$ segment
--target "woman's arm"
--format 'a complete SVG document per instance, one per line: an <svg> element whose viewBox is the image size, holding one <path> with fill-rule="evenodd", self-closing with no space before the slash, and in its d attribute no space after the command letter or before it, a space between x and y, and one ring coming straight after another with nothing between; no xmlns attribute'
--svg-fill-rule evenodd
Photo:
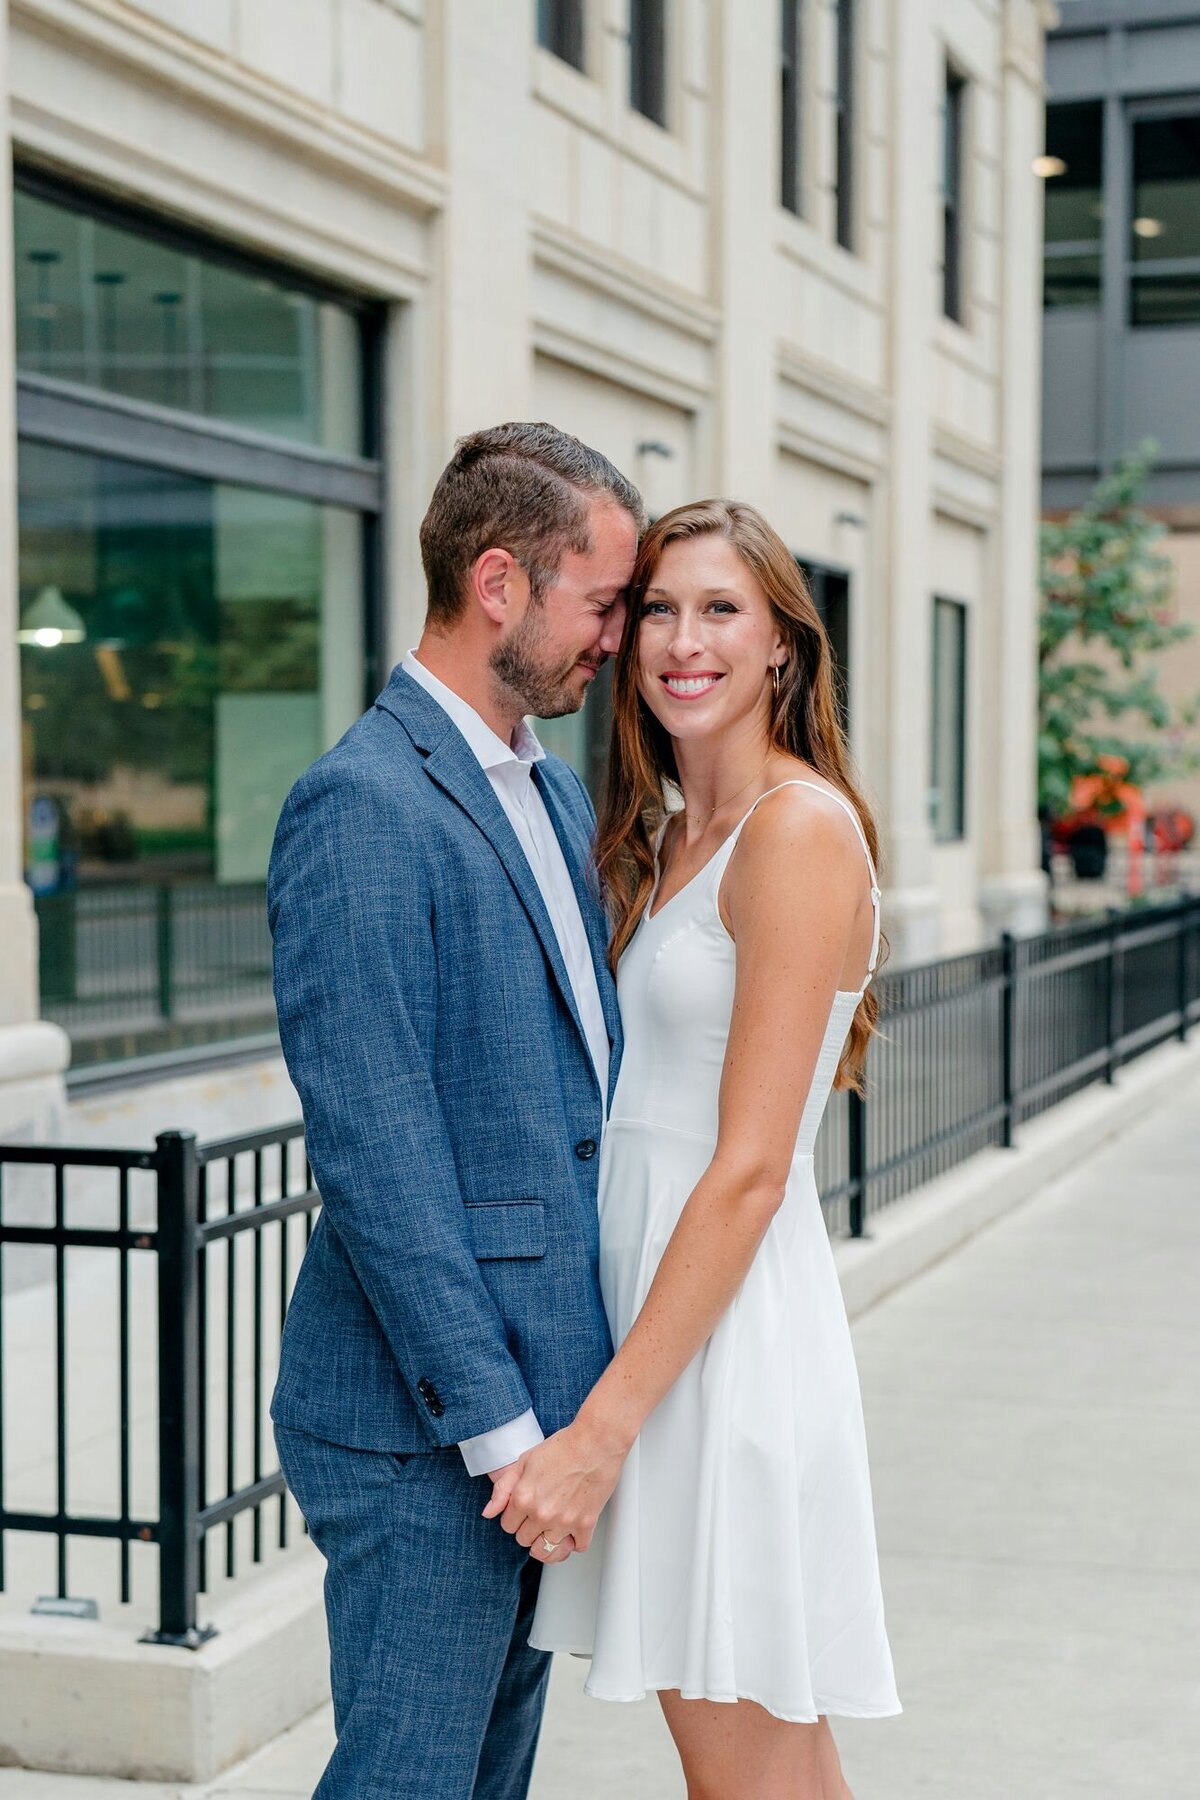
<svg viewBox="0 0 1200 1800"><path fill-rule="evenodd" d="M527 1454L497 1485L484 1516L495 1516L543 1561L563 1560L567 1548L549 1556L541 1547L541 1535L584 1551L641 1425L709 1337L735 1296L781 1200L826 1023L848 953L860 936L863 904L871 926L865 862L852 826L835 802L820 802L807 790L787 789L767 802L747 823L723 884L724 911L737 943L735 998L721 1082L717 1142L711 1163L684 1206L641 1310L619 1351L570 1425Z"/></svg>

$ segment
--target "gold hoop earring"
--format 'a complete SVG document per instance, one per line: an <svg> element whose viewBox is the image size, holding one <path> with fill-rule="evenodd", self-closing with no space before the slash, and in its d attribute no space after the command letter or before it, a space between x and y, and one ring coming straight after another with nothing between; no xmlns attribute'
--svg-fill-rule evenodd
<svg viewBox="0 0 1200 1800"><path fill-rule="evenodd" d="M780 692L781 677L779 665L772 665L773 680L774 686L774 695L777 700Z"/></svg>

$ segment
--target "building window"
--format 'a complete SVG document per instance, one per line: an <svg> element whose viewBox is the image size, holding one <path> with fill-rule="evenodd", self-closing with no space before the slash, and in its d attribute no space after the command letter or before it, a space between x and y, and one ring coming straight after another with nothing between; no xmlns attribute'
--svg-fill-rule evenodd
<svg viewBox="0 0 1200 1800"><path fill-rule="evenodd" d="M855 0L836 0L836 64L834 97L835 119L835 219L837 244L848 249L854 249L854 219L855 203L854 180L855 86Z"/></svg>
<svg viewBox="0 0 1200 1800"><path fill-rule="evenodd" d="M797 559L808 583L810 592L829 641L834 667L835 692L843 731L849 734L850 628L849 608L850 582L845 571L809 561Z"/></svg>
<svg viewBox="0 0 1200 1800"><path fill-rule="evenodd" d="M1101 292L1103 209L1103 105L1098 102L1054 104L1047 109L1045 153L1034 165L1045 177L1045 228L1044 309L1099 308Z"/></svg>
<svg viewBox="0 0 1200 1800"><path fill-rule="evenodd" d="M943 312L946 317L959 323L963 322L963 206L964 202L966 82L949 64L946 68L942 128L943 272Z"/></svg>
<svg viewBox="0 0 1200 1800"><path fill-rule="evenodd" d="M271 1024L261 889L279 807L295 776L335 741L366 705L378 674L368 640L382 483L373 445L375 316L366 307L78 194L23 177L15 197L19 460L19 586L26 872L42 919L44 1005L72 1034L76 1062L109 1058L118 1032L123 1052L172 1048Z"/></svg>
<svg viewBox="0 0 1200 1800"><path fill-rule="evenodd" d="M665 129L667 118L666 0L630 0L630 104L633 109Z"/></svg>
<svg viewBox="0 0 1200 1800"><path fill-rule="evenodd" d="M537 0L537 40L540 45L562 60L582 71L585 67L585 33L584 0Z"/></svg>
<svg viewBox="0 0 1200 1800"><path fill-rule="evenodd" d="M936 842L948 842L963 838L965 829L966 606L954 601L936 597L934 604L933 635L932 735L930 812Z"/></svg>
<svg viewBox="0 0 1200 1800"><path fill-rule="evenodd" d="M782 0L780 70L781 88L780 189L781 206L798 215L803 215L802 106L804 0Z"/></svg>
<svg viewBox="0 0 1200 1800"><path fill-rule="evenodd" d="M1138 119L1133 125L1133 183L1131 324L1139 327L1200 323L1200 112L1173 116Z"/></svg>

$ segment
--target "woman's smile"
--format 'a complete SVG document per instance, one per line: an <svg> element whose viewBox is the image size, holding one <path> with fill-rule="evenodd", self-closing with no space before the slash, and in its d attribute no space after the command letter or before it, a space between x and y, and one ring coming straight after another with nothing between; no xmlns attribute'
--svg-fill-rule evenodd
<svg viewBox="0 0 1200 1800"><path fill-rule="evenodd" d="M685 700L695 699L711 691L724 676L720 673L707 671L689 674L669 671L660 676L661 683L674 698Z"/></svg>

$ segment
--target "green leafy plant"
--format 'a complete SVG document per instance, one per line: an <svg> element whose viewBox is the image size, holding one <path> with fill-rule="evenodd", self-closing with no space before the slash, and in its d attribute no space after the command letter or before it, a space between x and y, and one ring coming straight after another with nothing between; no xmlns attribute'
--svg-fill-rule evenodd
<svg viewBox="0 0 1200 1800"><path fill-rule="evenodd" d="M1200 714L1200 695L1174 709L1160 691L1157 668L1143 659L1192 635L1193 625L1169 620L1174 568L1160 545L1166 529L1141 510L1138 503L1157 451L1148 441L1098 484L1089 503L1060 522L1044 522L1041 534L1041 609L1039 637L1038 805L1057 817L1069 810L1073 780L1125 763L1124 780L1140 788L1200 766L1193 729Z"/></svg>

